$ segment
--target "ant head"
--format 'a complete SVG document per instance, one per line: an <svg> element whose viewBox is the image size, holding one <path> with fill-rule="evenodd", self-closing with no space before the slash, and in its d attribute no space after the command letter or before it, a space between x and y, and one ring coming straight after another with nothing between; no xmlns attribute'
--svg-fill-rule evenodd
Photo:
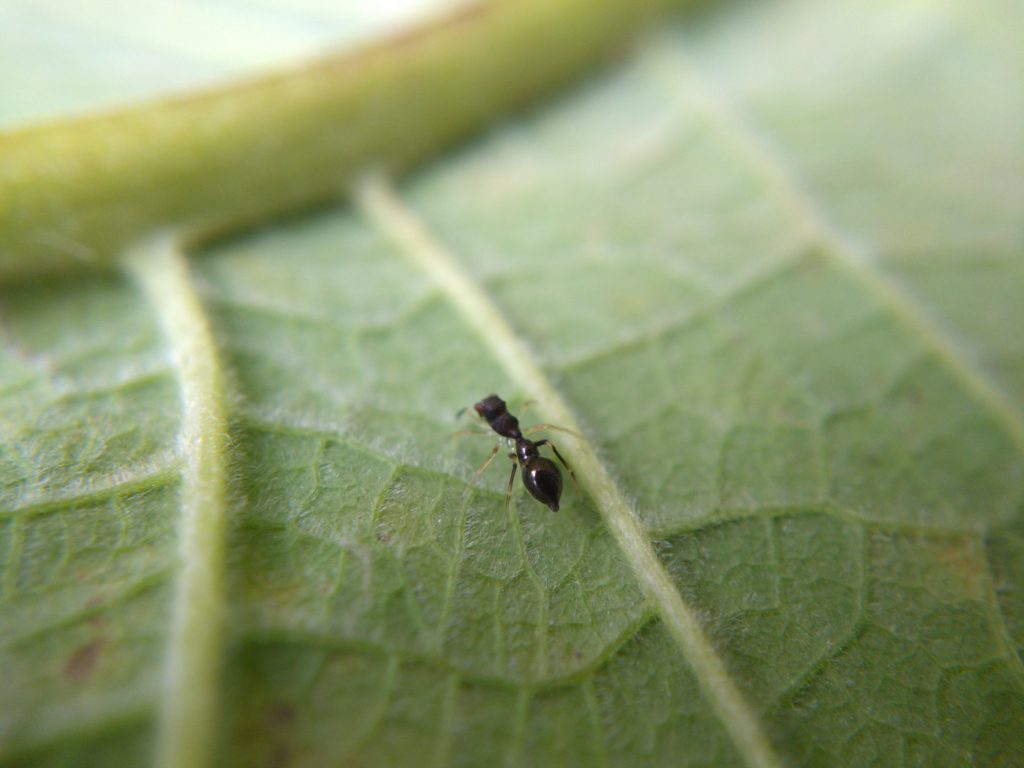
<svg viewBox="0 0 1024 768"><path fill-rule="evenodd" d="M489 423L493 422L498 417L507 412L505 402L495 394L486 397L474 405L474 410L484 419Z"/></svg>

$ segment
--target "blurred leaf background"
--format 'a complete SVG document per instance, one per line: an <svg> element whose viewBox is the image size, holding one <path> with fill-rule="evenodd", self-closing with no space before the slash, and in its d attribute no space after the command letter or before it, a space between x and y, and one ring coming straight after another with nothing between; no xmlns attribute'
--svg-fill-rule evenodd
<svg viewBox="0 0 1024 768"><path fill-rule="evenodd" d="M1012 765L1024 762L1024 261L1024 10L1004 4L775 1L711 4L665 16L569 87L488 127L405 178L379 180L300 212L272 210L218 235L148 230L112 255L113 269L83 263L29 277L5 273L0 306L0 765ZM256 76L333 48L347 50L452 10L453 3L66 3L22 1L0 7L0 215L25 222L23 188L45 202L64 174L60 153L29 188L18 163L80 115ZM581 475L554 516L518 489L504 525L505 460L472 482L492 440L448 440L456 410L495 390L531 421L567 420L584 438L552 434ZM107 210L115 227L144 204L98 181L66 216ZM130 178L133 158L100 129L81 149ZM237 179L213 176L169 195L243 195ZM87 254L93 244L35 231L32 247ZM209 456L220 479L196 495L196 458ZM2 235L4 265L37 258ZM213 523L190 549L188 510ZM380 130L414 138L424 125L412 119ZM293 157L270 153L251 162L286 168Z"/></svg>

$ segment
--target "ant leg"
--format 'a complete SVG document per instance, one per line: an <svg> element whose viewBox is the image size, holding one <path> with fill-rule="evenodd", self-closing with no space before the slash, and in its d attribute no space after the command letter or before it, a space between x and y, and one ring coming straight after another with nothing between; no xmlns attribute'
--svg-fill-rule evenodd
<svg viewBox="0 0 1024 768"><path fill-rule="evenodd" d="M454 418L457 421L461 420L464 415L472 409L468 406L464 406L456 411ZM475 417L479 414L471 414L471 417Z"/></svg>
<svg viewBox="0 0 1024 768"><path fill-rule="evenodd" d="M453 438L464 436L488 436L492 434L492 432L483 430L473 429L464 429L449 434L448 437Z"/></svg>
<svg viewBox="0 0 1024 768"><path fill-rule="evenodd" d="M481 475L493 461L501 447L499 442L492 450L490 454L483 464L476 470L473 479L468 483L463 496L468 496L475 487Z"/></svg>
<svg viewBox="0 0 1024 768"><path fill-rule="evenodd" d="M523 431L524 436L533 433L544 430L548 430L557 431L569 434L579 438L583 438L583 435L576 431L565 427L546 423L542 423L533 425Z"/></svg>
<svg viewBox="0 0 1024 768"><path fill-rule="evenodd" d="M471 427L448 434L450 438L474 435L488 435L492 434L490 429L480 428ZM460 420L463 415L469 410L469 406L460 408L456 413L455 416L456 421Z"/></svg>
<svg viewBox="0 0 1024 768"><path fill-rule="evenodd" d="M501 447L500 443L495 445L486 461L476 470L476 476L479 477L493 461Z"/></svg>
<svg viewBox="0 0 1024 768"><path fill-rule="evenodd" d="M511 473L509 478L505 502L505 529L507 530L510 517L509 513L510 507L510 501L512 496L514 481L518 467L517 461L513 460Z"/></svg>
<svg viewBox="0 0 1024 768"><path fill-rule="evenodd" d="M556 456L568 472L572 480L577 493L581 492L578 481L573 470L558 450L554 443L548 439L543 439L534 443L538 447L546 445L552 449Z"/></svg>

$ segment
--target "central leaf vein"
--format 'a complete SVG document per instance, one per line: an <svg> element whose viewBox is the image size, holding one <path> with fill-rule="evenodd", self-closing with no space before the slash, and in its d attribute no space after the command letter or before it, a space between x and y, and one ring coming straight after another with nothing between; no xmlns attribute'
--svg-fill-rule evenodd
<svg viewBox="0 0 1024 768"><path fill-rule="evenodd" d="M618 545L632 567L649 599L654 603L668 631L690 665L710 705L748 763L753 766L776 766L781 765L754 713L741 694L696 616L696 610L686 603L653 550L631 506L592 447L582 439L567 450L579 477L588 489ZM488 296L410 210L401 203L384 180L372 176L357 189L357 200L365 215L417 266L429 274L473 328L481 334L514 383L541 405L546 418L579 432L577 420L514 330Z"/></svg>

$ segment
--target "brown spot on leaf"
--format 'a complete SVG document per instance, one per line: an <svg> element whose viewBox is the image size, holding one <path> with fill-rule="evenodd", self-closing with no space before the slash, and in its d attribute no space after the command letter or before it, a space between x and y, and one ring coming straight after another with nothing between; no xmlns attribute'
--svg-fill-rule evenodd
<svg viewBox="0 0 1024 768"><path fill-rule="evenodd" d="M268 768L287 768L290 762L290 750L286 745L278 744L273 749L271 753Z"/></svg>
<svg viewBox="0 0 1024 768"><path fill-rule="evenodd" d="M86 611L92 611L102 606L104 601L102 597L98 595L95 595L86 601L85 606ZM87 618L87 622L94 627L98 627L104 623L104 618L102 614L97 612Z"/></svg>
<svg viewBox="0 0 1024 768"><path fill-rule="evenodd" d="M285 768L291 763L291 750L286 741L288 737L287 729L292 725L296 718L297 713L294 706L284 701L270 702L265 711L264 718L270 733L270 750L268 754L268 768Z"/></svg>
<svg viewBox="0 0 1024 768"><path fill-rule="evenodd" d="M296 710L293 706L285 702L273 702L267 707L266 717L268 724L272 726L285 726L293 722L296 716Z"/></svg>
<svg viewBox="0 0 1024 768"><path fill-rule="evenodd" d="M986 589L986 579L988 575L987 565L971 538L966 536L947 539L936 544L936 559L950 577L942 586L958 599L980 599Z"/></svg>
<svg viewBox="0 0 1024 768"><path fill-rule="evenodd" d="M96 639L78 648L68 659L64 666L63 673L65 678L73 682L80 683L88 679L94 671L100 654L107 641L103 639Z"/></svg>

